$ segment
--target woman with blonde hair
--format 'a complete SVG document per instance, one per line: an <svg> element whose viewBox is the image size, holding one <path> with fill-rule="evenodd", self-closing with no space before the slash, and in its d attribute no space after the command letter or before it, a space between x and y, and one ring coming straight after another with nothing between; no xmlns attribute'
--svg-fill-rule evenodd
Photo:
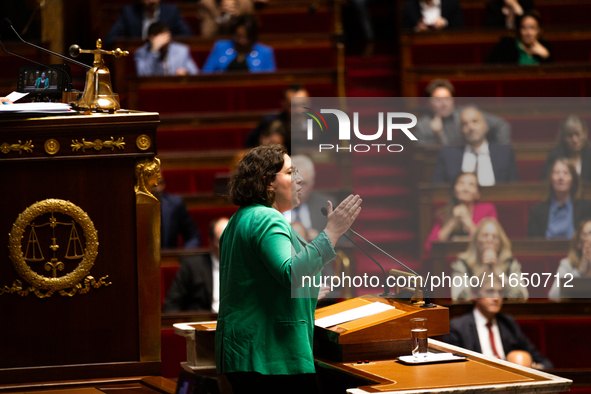
<svg viewBox="0 0 591 394"><path fill-rule="evenodd" d="M528 237L544 237L548 239L569 239L573 236L575 224L584 219L591 217L591 201L582 199L582 182L572 162L566 158L557 158L552 165L548 178L548 200L534 205L530 209L528 221Z"/></svg>
<svg viewBox="0 0 591 394"><path fill-rule="evenodd" d="M559 283L555 278L549 291L548 298L555 301L559 300L561 296L561 288L559 284L563 284L571 278L591 277L591 218L583 221L579 224L571 241L569 251L567 257L561 260L556 274L559 275Z"/></svg>
<svg viewBox="0 0 591 394"><path fill-rule="evenodd" d="M457 260L452 263L452 284L455 277L462 277L460 286L452 285L451 290L452 300L461 299L468 300L472 298L470 279L475 273L484 271L486 280L490 274L497 275L505 274L508 279L513 274L521 275L521 265L513 256L511 249L511 243L499 222L493 218L486 218L481 220L470 240L467 250L459 255ZM505 293L507 299L521 299L525 300L529 297L527 288L519 286L514 287L505 282ZM467 275L467 281L463 278ZM457 279L455 283L459 283Z"/></svg>

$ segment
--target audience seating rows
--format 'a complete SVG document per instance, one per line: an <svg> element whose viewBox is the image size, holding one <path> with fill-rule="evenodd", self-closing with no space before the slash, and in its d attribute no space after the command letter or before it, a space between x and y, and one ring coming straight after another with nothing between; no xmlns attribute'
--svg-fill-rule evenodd
<svg viewBox="0 0 591 394"><path fill-rule="evenodd" d="M282 2L270 1L264 8L256 13L260 26L260 30L266 33L311 32L322 32L329 33L334 32L333 2L323 1L314 2L313 9L310 1L304 0L291 0ZM107 3L101 0L93 0L92 9L99 18L93 18L93 30L98 37L106 37L110 28L117 19L123 6L129 3L128 1L115 1ZM189 4L178 4L181 15L196 36L200 36L200 20L197 10L196 1Z"/></svg>
<svg viewBox="0 0 591 394"><path fill-rule="evenodd" d="M448 31L418 34L408 33L403 33L400 38L401 48L401 62L403 69L415 66L448 65L477 65L484 64L493 48L501 38L513 34L505 30L489 30L475 31L466 30L462 31ZM588 62L591 54L591 30L575 30L563 28L561 29L545 30L543 37L552 44L554 63L577 62Z"/></svg>

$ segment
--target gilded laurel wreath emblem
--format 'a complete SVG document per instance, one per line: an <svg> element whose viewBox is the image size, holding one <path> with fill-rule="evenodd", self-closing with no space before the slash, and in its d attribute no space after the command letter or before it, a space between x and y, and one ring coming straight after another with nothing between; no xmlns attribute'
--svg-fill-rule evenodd
<svg viewBox="0 0 591 394"><path fill-rule="evenodd" d="M56 199L49 199L33 204L20 214L15 222L9 235L9 255L19 276L31 286L25 287L20 280L16 280L11 287L5 286L0 290L0 294L7 293L16 293L22 296L26 296L31 292L41 298L49 297L56 292L63 296L72 296L77 293L84 294L88 292L91 287L97 288L112 284L104 281L108 276L96 280L88 274L93 266L98 253L98 234L91 219L81 208L68 201ZM60 253L59 236L61 230L70 233L65 254ZM77 266L70 272L64 275L58 275L58 272L65 271L66 265L70 265L77 261ZM38 273L42 264L45 271L50 272L52 276L45 276ZM77 228L82 230L84 237L84 247ZM22 241L27 238L26 249L23 254ZM45 236L39 237L36 232L44 231ZM46 258L43 251L53 257ZM63 263L66 259L73 262Z"/></svg>

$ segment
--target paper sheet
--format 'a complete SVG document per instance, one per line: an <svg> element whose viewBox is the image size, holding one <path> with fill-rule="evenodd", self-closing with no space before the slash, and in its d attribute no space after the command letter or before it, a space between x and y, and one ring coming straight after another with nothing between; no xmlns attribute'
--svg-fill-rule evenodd
<svg viewBox="0 0 591 394"><path fill-rule="evenodd" d="M324 328L333 326L358 319L380 313L388 310L395 309L393 306L379 302L375 302L370 304L322 318L315 321L315 325Z"/></svg>
<svg viewBox="0 0 591 394"><path fill-rule="evenodd" d="M12 112L16 113L21 112L61 112L71 110L70 104L60 103L31 102L33 103L18 103L6 105L0 105L0 112Z"/></svg>
<svg viewBox="0 0 591 394"><path fill-rule="evenodd" d="M15 102L25 96L29 94L30 93L22 93L14 91L13 92L6 96L6 98L10 99L13 102Z"/></svg>

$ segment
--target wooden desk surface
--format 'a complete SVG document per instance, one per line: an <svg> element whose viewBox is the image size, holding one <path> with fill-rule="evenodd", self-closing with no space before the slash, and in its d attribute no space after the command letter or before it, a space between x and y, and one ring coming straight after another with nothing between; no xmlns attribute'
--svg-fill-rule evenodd
<svg viewBox="0 0 591 394"><path fill-rule="evenodd" d="M336 368L344 373L355 375L378 383L347 390L350 394L391 392L402 393L416 393L420 390L429 390L429 392L489 392L493 390L500 392L556 392L567 390L572 381L528 368L521 367L504 361L486 357L481 354L473 352L438 341L429 338L429 346L432 350L464 354L470 357L468 361L449 363L432 364L409 366L393 360L372 361L366 364L346 363L339 363L322 360L317 360L322 367Z"/></svg>

